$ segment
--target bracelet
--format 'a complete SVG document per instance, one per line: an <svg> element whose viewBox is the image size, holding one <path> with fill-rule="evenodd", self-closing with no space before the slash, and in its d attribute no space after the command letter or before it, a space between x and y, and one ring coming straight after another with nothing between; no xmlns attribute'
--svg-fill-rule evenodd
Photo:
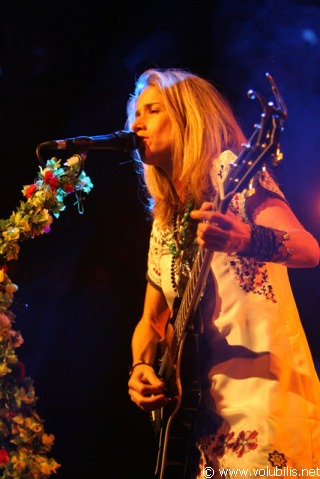
<svg viewBox="0 0 320 479"><path fill-rule="evenodd" d="M290 235L288 233L274 229L275 238L276 250L272 258L273 262L281 264L285 264L293 254L293 250L286 247L285 242L286 241L290 239Z"/></svg>
<svg viewBox="0 0 320 479"><path fill-rule="evenodd" d="M146 365L151 367L152 368L154 367L150 364L146 362L139 362L135 364L131 367L131 368L129 372L129 376L130 378L135 368L140 365Z"/></svg>
<svg viewBox="0 0 320 479"><path fill-rule="evenodd" d="M285 263L292 254L292 251L286 247L285 242L290 239L290 235L284 231L266 227L260 225L252 224L251 227L251 246L249 251L245 253L239 253L240 256L245 256L252 257L261 262L268 262Z"/></svg>

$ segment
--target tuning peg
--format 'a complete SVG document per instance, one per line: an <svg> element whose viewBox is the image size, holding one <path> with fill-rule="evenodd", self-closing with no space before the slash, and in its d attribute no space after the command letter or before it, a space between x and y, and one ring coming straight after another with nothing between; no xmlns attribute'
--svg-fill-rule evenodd
<svg viewBox="0 0 320 479"><path fill-rule="evenodd" d="M254 195L256 191L253 185L253 178L252 178L249 183L248 187L245 192L246 199L247 198L248 198Z"/></svg>
<svg viewBox="0 0 320 479"><path fill-rule="evenodd" d="M279 148L278 146L274 154L271 155L272 160L272 164L273 166L277 166L283 159L283 154L280 150L280 146Z"/></svg>

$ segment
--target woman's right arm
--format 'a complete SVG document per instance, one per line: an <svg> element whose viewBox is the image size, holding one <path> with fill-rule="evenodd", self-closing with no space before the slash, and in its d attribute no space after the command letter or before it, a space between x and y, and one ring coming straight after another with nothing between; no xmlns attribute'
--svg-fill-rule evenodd
<svg viewBox="0 0 320 479"><path fill-rule="evenodd" d="M159 340L164 337L167 323L170 315L170 311L163 293L148 282L146 292L143 314L135 329L132 339L132 357L133 355L132 372L128 383L130 399L137 404L142 409L146 411L150 411L161 407L165 405L167 401L165 394L165 387L163 383L157 376L153 368L156 357Z"/></svg>

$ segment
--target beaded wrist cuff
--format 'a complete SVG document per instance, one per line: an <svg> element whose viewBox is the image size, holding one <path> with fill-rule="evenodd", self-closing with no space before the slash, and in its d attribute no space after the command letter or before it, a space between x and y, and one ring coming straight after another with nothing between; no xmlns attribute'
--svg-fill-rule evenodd
<svg viewBox="0 0 320 479"><path fill-rule="evenodd" d="M249 252L245 253L240 253L240 256L245 256L252 257L259 261L268 262L285 263L292 254L292 251L286 247L285 242L290 238L289 234L284 231L279 230L258 225L252 224L251 227L251 247Z"/></svg>

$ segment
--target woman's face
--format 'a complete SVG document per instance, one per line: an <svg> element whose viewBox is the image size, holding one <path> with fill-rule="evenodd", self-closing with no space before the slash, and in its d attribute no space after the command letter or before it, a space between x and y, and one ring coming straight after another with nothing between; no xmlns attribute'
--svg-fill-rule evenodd
<svg viewBox="0 0 320 479"><path fill-rule="evenodd" d="M162 95L155 87L149 86L139 95L137 103L136 116L131 126L133 130L141 139L142 146L139 149L141 160L146 164L161 167L170 177L172 173L172 166L171 149L172 141L171 137L172 129L172 123L165 108Z"/></svg>

